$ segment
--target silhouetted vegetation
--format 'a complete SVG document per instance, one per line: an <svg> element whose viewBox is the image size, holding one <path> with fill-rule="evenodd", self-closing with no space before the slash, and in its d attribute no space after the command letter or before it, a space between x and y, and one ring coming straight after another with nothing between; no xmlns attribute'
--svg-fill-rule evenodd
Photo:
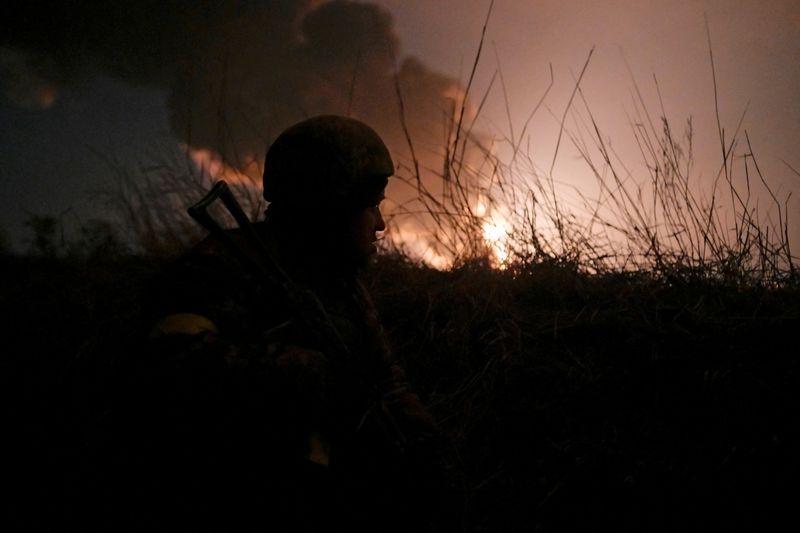
<svg viewBox="0 0 800 533"><path fill-rule="evenodd" d="M798 372L792 331L800 322L800 300L796 289L745 288L706 281L667 282L638 274L587 275L564 265L540 265L513 272L493 272L471 264L447 273L416 269L387 259L378 270L374 290L396 347L404 357L410 374L452 436L463 466L469 531L509 531L642 530L663 531L760 529L787 511L787 496L800 465L793 451L798 444Z"/></svg>
<svg viewBox="0 0 800 533"><path fill-rule="evenodd" d="M797 287L740 286L724 280L676 276L666 279L644 272L590 274L563 263L540 263L498 271L477 260L446 272L419 266L399 256L383 256L368 279L393 344L414 383L452 439L467 506L464 510L468 531L555 531L599 529L665 531L759 529L783 512L798 468L800 375L793 347L800 316ZM2 298L9 320L5 321L4 388L10 423L18 527L83 524L102 517L124 493L115 484L116 451L110 440L116 390L147 326L142 320L142 290L163 260L120 253L103 238L88 240L99 247L78 257L3 257Z"/></svg>

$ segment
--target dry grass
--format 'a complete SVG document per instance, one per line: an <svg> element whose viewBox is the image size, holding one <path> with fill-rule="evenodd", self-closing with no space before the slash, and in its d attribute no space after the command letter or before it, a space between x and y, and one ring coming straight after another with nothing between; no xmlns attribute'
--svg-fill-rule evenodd
<svg viewBox="0 0 800 533"><path fill-rule="evenodd" d="M134 252L148 256L170 256L185 250L203 235L203 230L187 215L187 208L203 197L213 184L214 179L210 170L205 164L198 164L187 151L182 158L171 152L159 152L151 155L147 164L139 163L134 168L111 157L100 154L107 166L111 177L108 188L100 193L116 217L115 223L133 246ZM230 184L232 191L253 221L261 216L265 208L258 186L244 174L238 174L240 180ZM216 215L220 220L232 223L230 215L221 207Z"/></svg>

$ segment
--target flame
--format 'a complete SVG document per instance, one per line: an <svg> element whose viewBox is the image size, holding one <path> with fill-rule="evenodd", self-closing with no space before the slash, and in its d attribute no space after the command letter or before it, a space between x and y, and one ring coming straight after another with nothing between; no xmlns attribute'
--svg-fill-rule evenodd
<svg viewBox="0 0 800 533"><path fill-rule="evenodd" d="M252 176L249 168L243 172L225 163L217 153L209 149L192 147L184 144L182 147L197 167L202 176L207 176L214 180L224 180L230 184L242 184L260 189L261 185L260 171L258 177Z"/></svg>
<svg viewBox="0 0 800 533"><path fill-rule="evenodd" d="M492 210L483 197L479 198L475 206L474 212L477 217L484 219L481 226L483 238L491 253L490 259L493 267L502 270L506 268L509 255L508 245L507 241L511 231L511 226L506 218L500 213L498 209Z"/></svg>
<svg viewBox="0 0 800 533"><path fill-rule="evenodd" d="M452 266L452 260L436 252L434 248L429 244L429 237L422 233L408 229L400 225L393 232L392 239L399 243L404 250L414 259L426 265L438 270L446 270Z"/></svg>
<svg viewBox="0 0 800 533"><path fill-rule="evenodd" d="M507 263L509 256L507 241L510 231L509 223L497 214L492 214L487 217L482 226L483 235L484 239L492 254L491 258L493 267L503 270L507 267Z"/></svg>

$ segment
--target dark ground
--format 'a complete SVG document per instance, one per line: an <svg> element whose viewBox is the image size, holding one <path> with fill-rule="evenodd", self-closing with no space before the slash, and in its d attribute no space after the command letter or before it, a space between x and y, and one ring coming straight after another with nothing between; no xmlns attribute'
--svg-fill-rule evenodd
<svg viewBox="0 0 800 533"><path fill-rule="evenodd" d="M533 266L515 274L492 271L477 264L445 273L410 266L399 260L383 258L368 279L390 337L413 382L452 439L466 502L464 516L468 531L579 531L602 530L663 531L767 530L794 511L800 462L800 367L796 338L800 329L800 300L797 289L740 288L701 280L657 281L642 275L585 276L562 266ZM6 478L15 497L7 501L14 529L66 529L103 489L110 474L104 470L104 427L117 374L144 324L139 323L142 287L159 264L139 258L97 257L90 261L1 257L0 296L4 310L2 368L7 450Z"/></svg>

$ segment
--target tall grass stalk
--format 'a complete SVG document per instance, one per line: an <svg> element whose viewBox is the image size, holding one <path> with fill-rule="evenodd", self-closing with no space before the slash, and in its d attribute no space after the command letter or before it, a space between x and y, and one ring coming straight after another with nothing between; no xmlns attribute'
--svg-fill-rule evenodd
<svg viewBox="0 0 800 533"><path fill-rule="evenodd" d="M147 163L140 162L134 167L109 156L103 157L112 175L111 186L101 193L117 217L117 222L132 239L137 251L149 255L167 255L180 252L202 237L204 231L187 214L187 208L199 200L210 188L219 176L212 170L211 166L222 166L221 162L213 158L203 161L192 157L188 146L182 156L172 153L157 153L150 156ZM256 220L264 212L264 202L261 196L259 185L246 173L235 173L235 180L229 180L233 192L251 219ZM229 213L218 206L212 206L218 219L233 224Z"/></svg>

